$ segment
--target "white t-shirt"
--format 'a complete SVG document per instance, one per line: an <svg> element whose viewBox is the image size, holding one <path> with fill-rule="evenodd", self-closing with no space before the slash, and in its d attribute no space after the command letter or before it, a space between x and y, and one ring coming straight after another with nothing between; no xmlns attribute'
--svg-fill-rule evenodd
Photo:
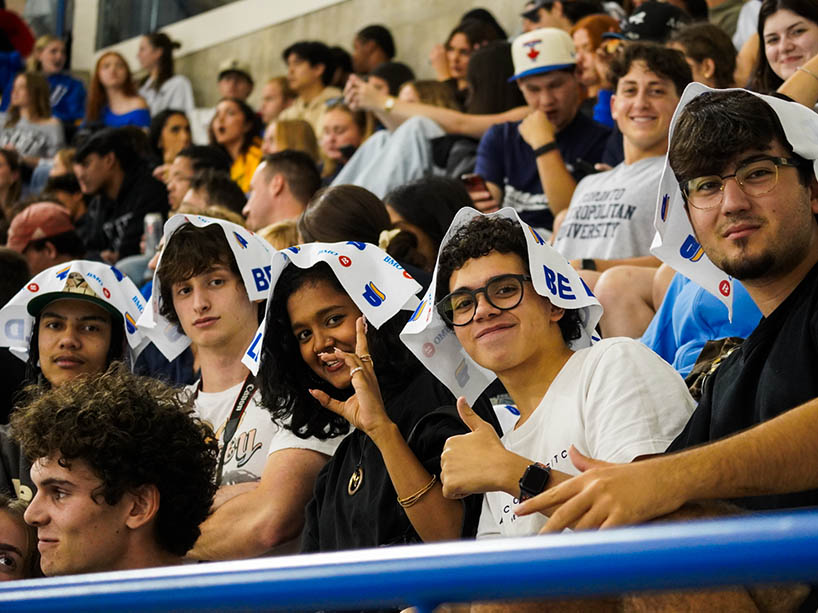
<svg viewBox="0 0 818 613"><path fill-rule="evenodd" d="M580 474L568 457L568 449L572 444L584 455L609 462L626 463L639 456L663 452L681 431L696 406L679 374L661 358L636 340L628 338L610 338L574 353L556 377L533 414L520 426L504 435L502 441L508 450L572 475ZM485 496L478 529L478 538L536 534L546 521L546 517L539 513L519 518L512 511L518 500L504 492L489 492Z"/></svg>
<svg viewBox="0 0 818 613"><path fill-rule="evenodd" d="M149 78L139 90L139 94L145 99L149 106L151 115L154 116L166 109L182 110L189 118L195 107L191 82L184 75L174 75L164 82L157 92L153 87L154 78Z"/></svg>
<svg viewBox="0 0 818 613"><path fill-rule="evenodd" d="M220 485L224 485L258 480L262 475L268 456L277 451L288 448L309 449L331 456L343 437L321 440L313 437L305 439L300 438L291 431L275 424L269 412L259 404L261 397L260 391L255 391L228 446L225 458ZM219 440L221 453L223 432L237 398L244 386L243 382L221 392L213 393L198 392L194 405L194 415L211 426ZM200 384L198 382L185 388L192 395Z"/></svg>
<svg viewBox="0 0 818 613"><path fill-rule="evenodd" d="M569 260L583 258L616 259L651 255L649 249L655 233L654 222L658 189L665 158L659 156L644 159L629 165L622 163L608 171L587 176L580 181L574 192L564 220L560 226L554 244L555 249Z"/></svg>

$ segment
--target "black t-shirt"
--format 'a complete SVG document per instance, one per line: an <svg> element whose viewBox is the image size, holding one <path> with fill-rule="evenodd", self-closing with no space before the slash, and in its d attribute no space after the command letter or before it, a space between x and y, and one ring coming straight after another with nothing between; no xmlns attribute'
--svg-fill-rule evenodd
<svg viewBox="0 0 818 613"><path fill-rule="evenodd" d="M302 545L303 552L344 550L421 542L406 514L397 501L397 496L378 448L361 430L355 430L341 442L334 455L318 475L313 498L307 506ZM447 438L468 432L467 428L459 418L454 407L456 398L426 370L410 381L401 393L387 402L387 411L414 453L427 470L440 477L440 453ZM482 502L482 496L472 496L464 500L466 512L464 519L463 536L475 536ZM494 412L489 402L482 398L474 405L474 410L499 430ZM360 462L363 472L363 481L354 496L348 493L350 478Z"/></svg>
<svg viewBox="0 0 818 613"><path fill-rule="evenodd" d="M167 190L163 183L154 178L146 166L138 166L126 173L116 199L112 201L101 193L96 194L89 204L88 210L82 225L78 230L88 252L93 254L106 250L116 251L120 258L139 253L140 240L144 230L144 218L147 213L158 213L165 217L169 209Z"/></svg>
<svg viewBox="0 0 818 613"><path fill-rule="evenodd" d="M797 287L775 311L761 321L755 331L725 360L705 386L701 401L683 431L667 450L675 451L722 438L771 419L818 396L818 265L815 265ZM818 505L818 489L793 494L751 497L736 501L739 505L754 509L775 509Z"/></svg>

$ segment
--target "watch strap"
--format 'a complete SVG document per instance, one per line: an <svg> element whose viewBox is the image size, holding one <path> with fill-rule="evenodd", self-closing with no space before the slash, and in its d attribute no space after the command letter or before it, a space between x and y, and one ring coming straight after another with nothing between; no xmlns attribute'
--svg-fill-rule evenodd
<svg viewBox="0 0 818 613"><path fill-rule="evenodd" d="M525 472L519 481L520 493L519 501L524 501L543 492L546 488L550 479L551 472L551 468L539 462L535 462L527 467Z"/></svg>
<svg viewBox="0 0 818 613"><path fill-rule="evenodd" d="M557 145L556 141L552 141L533 150L533 153L536 159L537 158L553 150L557 149Z"/></svg>

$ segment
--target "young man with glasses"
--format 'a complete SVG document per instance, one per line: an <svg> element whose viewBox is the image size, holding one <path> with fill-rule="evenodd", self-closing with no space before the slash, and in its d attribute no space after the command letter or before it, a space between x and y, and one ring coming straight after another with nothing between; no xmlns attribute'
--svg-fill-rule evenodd
<svg viewBox="0 0 818 613"><path fill-rule="evenodd" d="M818 128L818 118L796 104L728 89L684 97L671 142L668 161L684 195L687 214L701 248L716 268L740 280L765 317L743 345L729 356L714 373L692 418L668 451L696 448L629 466L610 466L574 454L572 461L585 473L523 506L526 513L562 505L549 522L548 529L559 530L567 526L595 527L639 522L670 513L691 500L724 498L751 509L771 509L818 505L818 454L815 442L818 431L818 379L814 376L818 355L818 220L818 185L813 168L818 154L813 135Z"/></svg>
<svg viewBox="0 0 818 613"><path fill-rule="evenodd" d="M568 459L569 447L592 450L606 458L626 462L660 452L680 432L694 405L681 378L664 361L633 339L617 338L600 341L590 347L574 350L571 342L581 338L585 324L578 309L561 309L535 290L530 278L535 268L542 269L542 262L531 262L522 226L507 218L480 216L460 227L442 249L438 264L436 288L437 309L464 349L478 365L495 373L514 401L519 417L502 439L460 399L457 406L471 433L448 439L441 458L444 495L455 498L475 493L486 493L477 538L534 534L545 524L545 516L518 517L514 511L519 500L538 493L578 473ZM563 295L571 294L570 279L552 273Z"/></svg>

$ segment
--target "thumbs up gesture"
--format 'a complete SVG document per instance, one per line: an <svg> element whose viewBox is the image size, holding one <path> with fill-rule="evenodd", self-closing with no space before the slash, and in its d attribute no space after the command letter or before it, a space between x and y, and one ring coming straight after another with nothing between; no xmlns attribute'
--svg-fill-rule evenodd
<svg viewBox="0 0 818 613"><path fill-rule="evenodd" d="M518 481L531 461L506 450L492 426L473 411L464 398L460 397L457 402L458 413L470 432L466 434L450 437L446 442L441 456L441 478L443 493L446 498L457 499L473 494L495 491L506 491L514 496L519 495Z"/></svg>

